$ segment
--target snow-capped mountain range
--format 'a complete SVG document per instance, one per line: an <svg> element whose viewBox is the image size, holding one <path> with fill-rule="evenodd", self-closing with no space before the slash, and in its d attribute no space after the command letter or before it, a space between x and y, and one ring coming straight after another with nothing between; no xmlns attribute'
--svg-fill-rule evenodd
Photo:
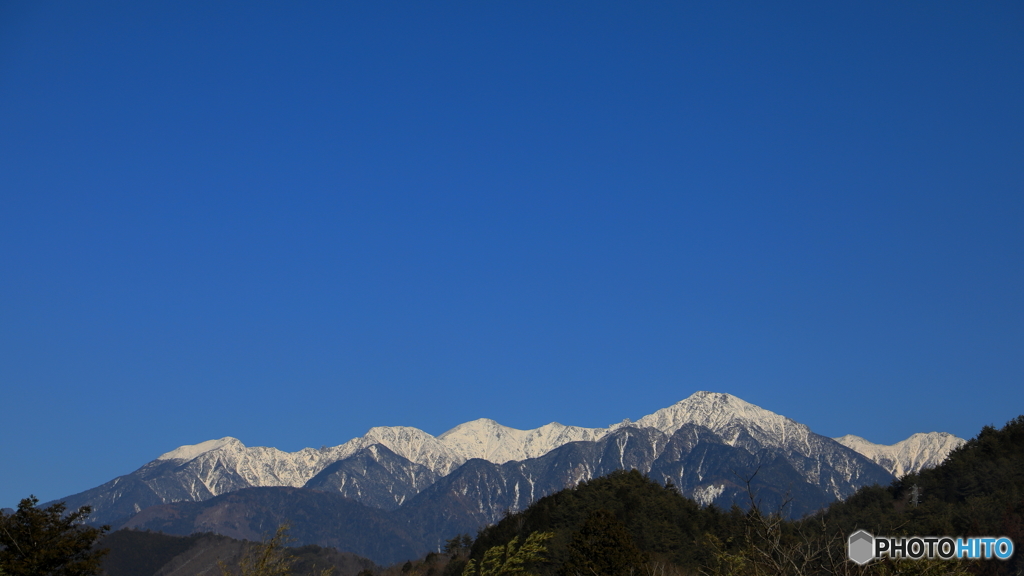
<svg viewBox="0 0 1024 576"><path fill-rule="evenodd" d="M371 428L366 434L338 446L318 450L307 448L291 453L268 447L246 447L237 439L230 437L180 447L158 457L156 461L175 461L192 470L198 482L190 487L190 497L198 500L250 486L282 486L301 487L330 464L348 458L360 450L378 444L442 477L471 459L478 458L497 464L540 457L569 442L595 441L624 426L655 429L670 436L686 424L702 426L718 434L731 446L745 433L762 445L777 448L789 447L806 456L812 452L810 428L729 394L698 392L683 400L633 422L628 420L603 428L585 428L552 423L530 430L520 430L483 418L461 424L436 437L416 428L403 426ZM892 474L899 476L936 465L965 441L946 432L917 433L891 446L875 444L853 434L833 439L876 462Z"/></svg>
<svg viewBox="0 0 1024 576"><path fill-rule="evenodd" d="M94 522L182 532L197 530L224 531L220 525L199 522L182 524L182 510L172 511L166 507L215 501L246 489L289 488L336 495L385 514L401 514L400 525L417 527L424 543L475 529L499 518L507 510L520 510L542 496L619 469L636 469L702 503L728 506L746 496L742 474L771 502L793 499L792 515L800 515L850 494L862 485L888 482L898 475L938 464L965 441L945 433L916 434L892 446L876 445L854 435L833 439L813 433L807 426L724 393L700 392L634 422L626 420L605 428L583 428L553 423L531 430L517 430L485 418L464 423L436 437L414 427L372 427L366 434L338 446L287 452L268 447L249 447L231 437L183 446L162 455L134 472L63 500L70 506L92 505ZM228 535L247 537L245 531Z"/></svg>
<svg viewBox="0 0 1024 576"><path fill-rule="evenodd" d="M609 430L574 427L552 423L533 430L524 431L503 426L488 418L460 424L437 438L414 427L373 427L364 435L338 446L317 450L310 447L291 453L268 447L247 447L236 438L228 437L180 447L164 454L142 468L164 469L173 462L176 475L184 479L178 486L162 486L160 492L163 503L187 500L200 501L247 487L283 486L302 487L329 466L375 446L384 446L396 455L427 469L431 474L420 473L421 479L443 477L469 460L479 458L498 464L539 457L568 442L597 440ZM403 494L396 493L396 504L401 504ZM414 474L409 482L419 485Z"/></svg>
<svg viewBox="0 0 1024 576"><path fill-rule="evenodd" d="M598 440L620 424L607 429L583 428L552 423L533 430L520 430L504 426L492 420L483 418L459 425L437 437L413 427L373 427L364 435L337 446L318 450L307 448L291 453L268 447L246 447L237 439L228 437L180 447L158 457L156 461L171 461L180 463L194 473L198 482L190 486L190 497L198 500L250 486L282 486L301 487L330 464L348 458L360 451L375 445L385 446L397 455L425 467L438 476L444 476L471 459L477 458L498 464L539 457L568 442Z"/></svg>

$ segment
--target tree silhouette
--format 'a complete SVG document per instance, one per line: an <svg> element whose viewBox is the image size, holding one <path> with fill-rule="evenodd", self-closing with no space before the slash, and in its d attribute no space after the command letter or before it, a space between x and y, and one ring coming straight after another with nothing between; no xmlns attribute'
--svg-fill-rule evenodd
<svg viewBox="0 0 1024 576"><path fill-rule="evenodd" d="M101 560L108 550L94 550L94 543L109 527L95 528L82 525L84 520L91 512L91 507L85 506L67 515L65 503L56 503L44 509L37 508L38 498L31 496L20 502L17 510L11 514L0 513L0 572L8 576L93 576L101 571Z"/></svg>

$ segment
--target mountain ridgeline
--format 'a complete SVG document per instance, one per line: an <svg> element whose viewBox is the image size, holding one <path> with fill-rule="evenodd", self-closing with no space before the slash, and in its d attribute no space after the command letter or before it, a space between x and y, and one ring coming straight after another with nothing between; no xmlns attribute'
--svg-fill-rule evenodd
<svg viewBox="0 0 1024 576"><path fill-rule="evenodd" d="M379 427L342 445L289 453L266 447L247 447L232 437L174 449L132 473L63 500L71 507L93 506L92 522L186 535L197 532L214 532L238 538L256 539L278 523L287 521L299 543L334 546L386 564L441 548L452 535L473 532L548 495L619 470L634 470L703 506L713 504L722 509L748 504L748 489L755 489L765 507L784 506L788 517L797 518L850 495L863 486L890 484L896 471L914 473L943 459L964 441L943 433L922 434L893 446L880 446L852 436L836 440L813 433L807 426L725 394L701 392L634 422L626 421L604 428L581 428L554 423L532 430L516 430L485 419L465 423L437 437L411 427Z"/></svg>

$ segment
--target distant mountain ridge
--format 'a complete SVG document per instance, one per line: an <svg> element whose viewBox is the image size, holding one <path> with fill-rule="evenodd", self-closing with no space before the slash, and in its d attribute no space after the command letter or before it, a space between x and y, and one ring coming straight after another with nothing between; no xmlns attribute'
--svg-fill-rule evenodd
<svg viewBox="0 0 1024 576"><path fill-rule="evenodd" d="M904 440L891 445L876 444L854 435L845 435L834 440L864 455L885 468L896 477L901 477L907 474L916 473L926 468L932 468L942 463L951 452L965 444L965 440L945 432L932 432L928 433L916 433Z"/></svg>
<svg viewBox="0 0 1024 576"><path fill-rule="evenodd" d="M328 465L348 457L366 447L379 444L408 460L431 469L437 475L444 476L470 459L478 458L498 464L539 457L564 444L576 441L596 441L621 426L650 427L670 435L685 424L701 425L721 435L731 445L744 429L760 442L775 446L787 444L794 438L806 446L809 428L788 418L761 408L726 393L697 392L682 401L643 417L634 423L628 420L603 428L587 428L563 425L556 422L531 430L514 429L485 418L463 423L436 437L416 428L403 426L371 428L366 434L338 446L317 450L309 448L290 453L267 447L246 447L237 439L230 437L180 447L160 456L157 460L201 461L203 470L212 471L205 456L212 453L226 465L233 467L236 475L250 486L302 486ZM965 442L949 433L933 433L915 435L892 446L874 444L857 436L847 435L834 440L870 458L898 476L940 463L949 452ZM212 496L238 489L233 481L219 482L201 474L196 477L208 479L202 484Z"/></svg>
<svg viewBox="0 0 1024 576"><path fill-rule="evenodd" d="M860 486L892 481L894 471L914 471L936 464L964 441L952 436L916 435L890 448L850 436L835 440L813 433L807 426L724 393L698 392L679 402L633 422L627 420L605 428L583 428L552 423L533 430L516 430L485 418L464 423L436 437L413 427L377 427L339 446L286 452L267 447L248 447L231 437L180 447L164 454L134 472L63 500L72 507L88 504L94 507L93 522L164 530L171 526L180 533L201 530L237 535L258 529L242 524L281 515L251 511L277 492L253 492L231 505L233 522L229 527L223 511L204 515L207 506L180 508L189 503L202 503L249 488L286 488L308 490L287 496L292 500L374 520L384 538L398 530L408 546L433 549L447 537L479 528L548 494L619 469L635 469L705 505L743 503L748 482L772 505L790 501L789 515L799 516L852 493ZM308 538L301 543L328 543L343 547L346 536L313 526L298 530ZM327 497L351 500L352 507L323 499ZM330 525L323 515L311 513L309 517ZM273 504L280 512L283 499Z"/></svg>

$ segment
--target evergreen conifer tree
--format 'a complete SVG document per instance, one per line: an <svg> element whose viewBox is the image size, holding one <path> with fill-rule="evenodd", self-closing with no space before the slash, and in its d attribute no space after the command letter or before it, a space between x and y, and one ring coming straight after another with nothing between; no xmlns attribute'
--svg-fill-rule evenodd
<svg viewBox="0 0 1024 576"><path fill-rule="evenodd" d="M546 542L555 535L550 532L534 532L529 535L523 543L519 546L519 537L514 537L508 544L493 547L487 550L479 564L473 559L467 563L463 572L463 576L536 576L529 569L530 564L542 562L546 559L547 551Z"/></svg>
<svg viewBox="0 0 1024 576"><path fill-rule="evenodd" d="M82 524L91 511L90 507L84 506L69 514L65 514L66 510L64 503L56 503L44 509L37 508L38 498L31 496L20 502L17 510L11 514L0 513L0 572L8 576L92 576L100 573L102 556L108 551L94 549L95 542L110 527L94 528Z"/></svg>
<svg viewBox="0 0 1024 576"><path fill-rule="evenodd" d="M568 549L569 553L568 558L560 571L563 576L633 576L641 573L646 560L644 554L639 550L624 524L612 513L606 510L600 509L590 515L578 532L573 536Z"/></svg>

